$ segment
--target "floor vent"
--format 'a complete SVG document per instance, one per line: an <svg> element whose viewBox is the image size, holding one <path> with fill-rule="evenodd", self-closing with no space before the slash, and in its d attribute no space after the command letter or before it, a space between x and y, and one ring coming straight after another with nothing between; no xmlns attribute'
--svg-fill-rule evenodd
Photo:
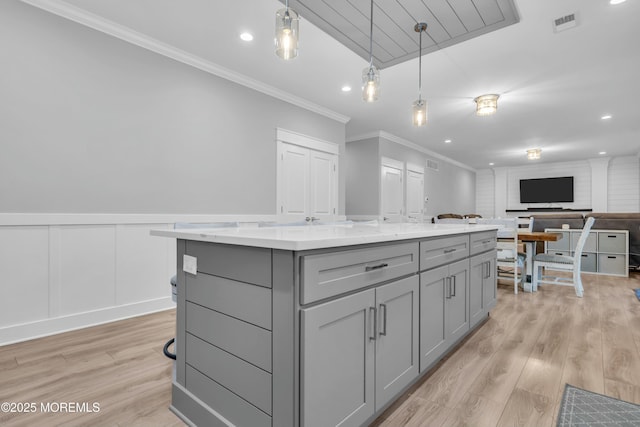
<svg viewBox="0 0 640 427"><path fill-rule="evenodd" d="M577 26L576 13L573 13L568 15L561 17L555 19L553 23L554 31L557 32L563 31Z"/></svg>
<svg viewBox="0 0 640 427"><path fill-rule="evenodd" d="M436 161L427 159L427 168L431 170L438 171L439 169L439 163Z"/></svg>

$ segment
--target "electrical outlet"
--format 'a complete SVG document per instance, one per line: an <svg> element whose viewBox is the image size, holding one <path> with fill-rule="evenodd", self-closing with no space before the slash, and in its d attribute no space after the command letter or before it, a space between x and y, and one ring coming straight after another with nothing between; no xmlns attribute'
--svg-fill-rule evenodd
<svg viewBox="0 0 640 427"><path fill-rule="evenodd" d="M189 273L195 275L197 274L197 258L192 256L187 255L183 255L183 270L184 272Z"/></svg>

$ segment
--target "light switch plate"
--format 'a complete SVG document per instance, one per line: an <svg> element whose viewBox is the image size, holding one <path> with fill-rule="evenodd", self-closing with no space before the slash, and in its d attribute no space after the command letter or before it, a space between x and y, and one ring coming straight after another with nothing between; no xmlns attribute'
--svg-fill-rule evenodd
<svg viewBox="0 0 640 427"><path fill-rule="evenodd" d="M183 270L184 272L189 273L195 275L197 274L197 258L192 256L187 255L183 255Z"/></svg>

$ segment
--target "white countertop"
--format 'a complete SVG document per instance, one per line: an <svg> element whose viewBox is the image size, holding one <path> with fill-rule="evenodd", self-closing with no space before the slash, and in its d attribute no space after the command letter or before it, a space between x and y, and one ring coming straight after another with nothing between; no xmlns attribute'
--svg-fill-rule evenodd
<svg viewBox="0 0 640 427"><path fill-rule="evenodd" d="M399 224L363 225L356 224L340 225L314 225L275 227L206 228L196 229L151 230L151 235L198 241L298 251L325 248L394 241L442 236L492 230L496 230L498 226L492 225L460 224L433 224L401 223Z"/></svg>

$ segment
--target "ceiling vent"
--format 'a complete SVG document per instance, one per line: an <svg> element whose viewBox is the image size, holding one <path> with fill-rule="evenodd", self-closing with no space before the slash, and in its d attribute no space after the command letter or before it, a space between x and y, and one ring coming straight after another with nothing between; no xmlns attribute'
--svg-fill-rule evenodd
<svg viewBox="0 0 640 427"><path fill-rule="evenodd" d="M562 17L556 18L553 22L554 32L560 32L577 26L576 13L573 13Z"/></svg>
<svg viewBox="0 0 640 427"><path fill-rule="evenodd" d="M427 159L427 168L431 170L438 171L439 169L439 164L438 162L433 160Z"/></svg>

